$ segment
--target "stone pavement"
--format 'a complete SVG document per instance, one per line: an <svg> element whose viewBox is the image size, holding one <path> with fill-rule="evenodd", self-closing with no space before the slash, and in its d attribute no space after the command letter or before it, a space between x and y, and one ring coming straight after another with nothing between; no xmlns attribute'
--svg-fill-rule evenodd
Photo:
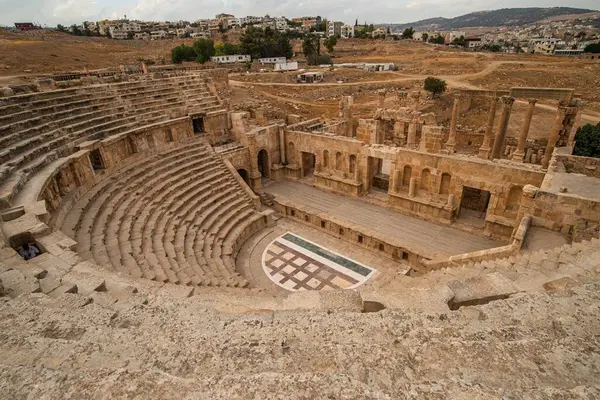
<svg viewBox="0 0 600 400"><path fill-rule="evenodd" d="M280 218L275 227L265 230L264 234L255 236L246 242L241 248L236 260L236 268L250 282L253 287L262 288L274 295L286 294L290 292L275 284L267 275L262 265L262 257L265 250L276 239L287 232L292 232L310 241L376 270L375 273L366 280L364 286L370 288L378 288L384 286L391 280L400 276L403 277L409 271L410 266L401 262L396 262L377 253L337 238L312 227L286 218Z"/></svg>
<svg viewBox="0 0 600 400"><path fill-rule="evenodd" d="M418 250L419 254L431 256L449 256L501 246L506 243L470 233L448 226L441 225L398 213L390 209L367 203L363 201L327 192L305 185L288 181L279 181L264 188L266 192L276 196L281 196L313 209L317 212L324 213L396 238L406 240L407 246Z"/></svg>

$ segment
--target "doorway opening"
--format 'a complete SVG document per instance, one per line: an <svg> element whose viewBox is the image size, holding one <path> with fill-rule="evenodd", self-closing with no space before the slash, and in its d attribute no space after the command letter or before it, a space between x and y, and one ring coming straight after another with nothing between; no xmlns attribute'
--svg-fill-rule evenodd
<svg viewBox="0 0 600 400"><path fill-rule="evenodd" d="M258 156L258 168L263 178L263 180L270 179L270 170L269 155L266 149L263 149L259 151Z"/></svg>
<svg viewBox="0 0 600 400"><path fill-rule="evenodd" d="M389 189L390 178L391 162L383 159L369 156L368 159L368 169L369 187L369 191L373 191L383 193L387 193Z"/></svg>
<svg viewBox="0 0 600 400"><path fill-rule="evenodd" d="M306 152L302 152L302 159L303 177L312 176L314 172L315 168L315 155L312 153Z"/></svg>
<svg viewBox="0 0 600 400"><path fill-rule="evenodd" d="M459 218L462 220L467 220L471 223L477 226L483 227L491 195L489 191L465 186L463 187Z"/></svg>
<svg viewBox="0 0 600 400"><path fill-rule="evenodd" d="M90 152L89 156L92 167L94 171L99 171L104 169L105 168L104 163L102 156L102 155L99 149L95 149Z"/></svg>
<svg viewBox="0 0 600 400"><path fill-rule="evenodd" d="M242 169L238 169L237 171L240 176L246 183L247 184L249 184L249 177L248 173L245 169L241 168Z"/></svg>
<svg viewBox="0 0 600 400"><path fill-rule="evenodd" d="M201 133L205 133L205 129L204 118L202 117L198 118L196 118L192 120L193 126L193 130L196 135Z"/></svg>

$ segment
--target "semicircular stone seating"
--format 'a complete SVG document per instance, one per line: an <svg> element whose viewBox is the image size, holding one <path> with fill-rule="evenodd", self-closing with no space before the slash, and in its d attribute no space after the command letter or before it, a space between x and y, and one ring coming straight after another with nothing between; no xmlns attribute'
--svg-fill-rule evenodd
<svg viewBox="0 0 600 400"><path fill-rule="evenodd" d="M256 209L254 200L202 135L179 143L172 143L163 149L155 149L99 179L86 193L80 193L63 207L61 217L53 219L54 227L77 241L77 250L80 256L112 270L161 282L188 285L247 287L248 283L235 269L234 254L244 240L266 224L267 217ZM89 141L116 137L144 128L180 120L193 113L214 111L223 109L217 97L210 92L204 75L179 74L112 84L96 85L0 98L0 210L36 202L42 198L42 190L66 160Z"/></svg>
<svg viewBox="0 0 600 400"><path fill-rule="evenodd" d="M81 198L64 219L61 230L76 240L78 253L83 257L111 269L139 277L178 284L241 287L246 287L249 283L236 272L230 249L240 234L263 216L255 210L251 199L243 190L219 157L206 142L196 142L167 151L129 166L110 178L95 186Z"/></svg>

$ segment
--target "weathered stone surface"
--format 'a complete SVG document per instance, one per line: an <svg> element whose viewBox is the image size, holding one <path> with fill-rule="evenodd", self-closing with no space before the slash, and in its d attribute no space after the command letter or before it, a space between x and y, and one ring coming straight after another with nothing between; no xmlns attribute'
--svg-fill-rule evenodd
<svg viewBox="0 0 600 400"><path fill-rule="evenodd" d="M572 297L541 294L526 295L444 313L416 313L388 310L370 314L303 311L278 311L268 314L220 314L193 298L115 311L96 304L80 307L70 306L59 309L23 298L0 302L0 330L11 340L0 345L3 355L0 365L2 389L14 398L25 396L52 399L107 396L112 397L209 398L213 399L272 398L304 399L309 398L390 399L405 398L408 392L414 398L503 398L528 398L534 392L541 398L594 398L598 396L595 353L598 349L594 338L600 326L600 316L596 308L600 286L575 287ZM40 367L39 358L46 360L46 367Z"/></svg>
<svg viewBox="0 0 600 400"><path fill-rule="evenodd" d="M449 302L451 309L457 309L462 306L466 306L478 304L484 304L490 301L505 298L518 291L512 282L502 274L498 273L485 274L487 275L473 277L462 281L457 280L448 283L449 288L454 293L454 297Z"/></svg>

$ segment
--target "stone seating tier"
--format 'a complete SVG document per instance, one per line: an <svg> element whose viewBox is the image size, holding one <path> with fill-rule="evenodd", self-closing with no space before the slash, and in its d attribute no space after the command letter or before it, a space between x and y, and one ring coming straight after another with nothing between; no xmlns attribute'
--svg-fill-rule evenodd
<svg viewBox="0 0 600 400"><path fill-rule="evenodd" d="M89 88L72 90L39 93L32 95L15 96L1 100L16 103L5 107L26 107L12 97L33 101L38 95L45 98L36 103L51 102L55 104L36 110L43 114L29 120L0 126L0 142L4 150L0 151L0 194L3 204L8 204L32 175L58 158L73 152L78 144L90 140L109 137L133 129L167 120L172 117L165 110L180 108L188 112L211 111L221 108L217 98L209 93L204 79L198 77L177 77L161 80L152 80L123 84L93 86ZM65 108L53 113L61 104L59 98L73 106L75 96L85 96L84 104L78 108ZM71 98L63 94L72 94Z"/></svg>
<svg viewBox="0 0 600 400"><path fill-rule="evenodd" d="M209 145L201 141L194 144L181 147L133 164L97 185L80 198L59 227L63 232L76 240L79 255L112 270L161 282L199 286L247 287L248 283L235 269L232 250L222 248L227 242L232 248L237 236L242 235L246 228L264 216L254 209L251 200Z"/></svg>
<svg viewBox="0 0 600 400"><path fill-rule="evenodd" d="M0 139L15 133L20 133L38 127L45 128L66 125L70 117L85 115L101 110L117 107L135 108L158 102L167 103L173 101L179 102L184 101L208 100L217 101L216 97L210 94L202 82L191 88L194 92L190 95L183 97L178 89L170 87L160 90L154 88L127 96L121 95L113 95L101 97L42 108L35 111L22 112L14 114L4 117L4 121L0 122Z"/></svg>
<svg viewBox="0 0 600 400"><path fill-rule="evenodd" d="M174 101L194 102L200 100L218 101L206 88L205 83L199 83L189 89L191 93L183 95L180 88L168 86L163 89L149 88L143 89L138 92L127 95L119 94L111 94L82 101L74 102L69 99L69 103L51 106L30 111L26 113L22 112L15 114L14 121L9 114L4 119L0 126L0 137L4 137L36 127L59 126L67 124L69 117L90 113L95 111L119 106L134 110L139 107L151 101L167 103ZM61 120L67 118L66 122Z"/></svg>
<svg viewBox="0 0 600 400"><path fill-rule="evenodd" d="M44 106L74 101L80 99L92 98L102 93L110 92L124 94L131 92L136 92L139 88L154 87L158 88L170 86L177 84L183 86L196 83L207 83L203 77L194 75L181 76L151 79L145 79L137 81L98 85L33 93L0 98L0 110L4 116L9 110L25 110L30 109L34 110Z"/></svg>

